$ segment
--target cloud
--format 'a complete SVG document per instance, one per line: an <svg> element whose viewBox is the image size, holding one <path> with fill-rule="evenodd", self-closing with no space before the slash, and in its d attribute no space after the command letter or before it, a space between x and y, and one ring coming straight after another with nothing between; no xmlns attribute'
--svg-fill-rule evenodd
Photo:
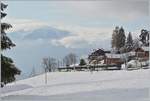
<svg viewBox="0 0 150 101"><path fill-rule="evenodd" d="M84 48L88 46L89 45L95 44L99 44L100 41L107 39L110 37L113 29L108 27L85 27L78 25L79 26L72 25L68 25L64 23L52 23L50 24L43 22L35 20L27 19L23 19L9 18L4 20L9 23L13 23L13 27L11 31L10 29L10 32L24 32L26 33L20 33L24 36L35 30L35 29L39 29L44 26L50 26L59 30L62 30L70 32L67 36L62 37L58 39L49 39L49 42L46 40L45 39L45 43L49 43L51 44L57 46L63 46L67 48ZM33 43L37 42L37 44L38 44L42 42L43 44L44 40L36 40L38 41L33 40ZM24 41L26 42L22 42L21 44L29 44L28 42ZM32 42L30 42L31 46L32 44ZM17 39L17 40L21 41L18 39ZM26 34L24 35L22 34Z"/></svg>
<svg viewBox="0 0 150 101"><path fill-rule="evenodd" d="M88 27L77 25L68 25L64 23L53 23L49 24L44 22L28 19L9 19L6 21L13 23L14 27L12 31L12 32L17 31L23 31L27 32L23 34L27 34L36 29L38 29L44 26L50 26L59 30L69 31L68 32L70 33L66 36L63 36L60 38L55 39L55 38L47 40L39 40L35 41L34 39L31 43L30 41L31 46L33 41L33 43L35 43L39 44L40 43L49 43L50 45L59 46L63 46L67 48L86 48L90 46L95 46L99 47L100 46L104 48L109 46L105 46L105 42L108 41L107 43L110 44L111 37L112 35L113 27L106 26L94 27ZM30 44L27 42L25 41L24 44Z"/></svg>
<svg viewBox="0 0 150 101"><path fill-rule="evenodd" d="M56 45L61 45L66 47L67 48L78 48L82 47L86 45L86 41L80 37L78 36L67 36L69 37L65 37L59 40L54 39L53 41L52 39L52 43L54 43Z"/></svg>
<svg viewBox="0 0 150 101"><path fill-rule="evenodd" d="M70 28L67 30L71 30L69 31L73 33L65 37L59 39L55 39L51 40L52 44L59 46L59 45L63 46L67 48L84 48L88 47L92 45L97 45L104 44L106 43L100 43L111 38L112 30L112 28L93 28L89 27L91 28L79 27L74 27Z"/></svg>
<svg viewBox="0 0 150 101"><path fill-rule="evenodd" d="M9 23L14 27L7 31L10 32L15 32L19 31L28 32L39 28L43 26L47 26L48 24L44 22L36 20L28 19L24 19L10 18L8 17L2 20L3 21Z"/></svg>
<svg viewBox="0 0 150 101"><path fill-rule="evenodd" d="M85 48L91 46L100 46L104 48L109 46L105 46L105 42L108 41L107 43L110 44L111 36L112 36L113 26L109 27L110 26L104 26L94 27L96 26L90 27L86 26L74 25L62 23L49 23L51 24L44 22L35 20L27 19L14 19L10 18L12 19L8 19L5 21L13 23L13 30L10 31L13 32L22 31L26 33L22 33L20 33L24 36L31 33L30 32L36 29L40 29L41 27L46 26L52 27L57 29L60 30L68 31L70 33L66 36L61 36L61 38L59 38L55 39L55 38L44 40L39 40L30 42L30 45L33 42L38 44L41 43L49 43L50 45L59 46L63 46L67 48ZM137 36L137 34L139 31L140 30L135 30L137 31L133 33L133 36ZM24 42L24 44L29 44L26 42ZM128 33L126 29L125 28L126 33Z"/></svg>

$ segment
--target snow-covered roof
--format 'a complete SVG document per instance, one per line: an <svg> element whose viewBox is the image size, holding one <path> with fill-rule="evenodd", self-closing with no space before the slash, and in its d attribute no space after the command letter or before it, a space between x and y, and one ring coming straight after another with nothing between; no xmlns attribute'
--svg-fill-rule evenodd
<svg viewBox="0 0 150 101"><path fill-rule="evenodd" d="M111 58L122 58L122 54L107 54L106 52L106 57Z"/></svg>
<svg viewBox="0 0 150 101"><path fill-rule="evenodd" d="M59 66L59 68L66 68L66 66Z"/></svg>
<svg viewBox="0 0 150 101"><path fill-rule="evenodd" d="M70 67L79 66L79 64L73 64L71 65L70 66Z"/></svg>
<svg viewBox="0 0 150 101"><path fill-rule="evenodd" d="M106 57L111 58L124 58L130 56L135 56L135 52L127 52L129 53L118 54L114 54L106 53Z"/></svg>
<svg viewBox="0 0 150 101"><path fill-rule="evenodd" d="M135 54L135 52L131 52L133 51L126 53L128 56L134 56Z"/></svg>
<svg viewBox="0 0 150 101"><path fill-rule="evenodd" d="M144 46L141 48L145 51L149 51L149 47Z"/></svg>

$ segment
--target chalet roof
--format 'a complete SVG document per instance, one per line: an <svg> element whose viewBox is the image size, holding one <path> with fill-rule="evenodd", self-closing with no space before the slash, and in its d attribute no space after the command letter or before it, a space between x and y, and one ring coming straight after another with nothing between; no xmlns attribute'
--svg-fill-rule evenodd
<svg viewBox="0 0 150 101"><path fill-rule="evenodd" d="M94 52L100 51L104 52L104 49L103 49L97 48L99 49L94 49L93 53Z"/></svg>
<svg viewBox="0 0 150 101"><path fill-rule="evenodd" d="M111 51L105 51L105 53L111 53Z"/></svg>
<svg viewBox="0 0 150 101"><path fill-rule="evenodd" d="M132 50L136 52L139 51L143 51L145 50L139 47Z"/></svg>
<svg viewBox="0 0 150 101"><path fill-rule="evenodd" d="M144 52L145 51L149 51L149 47L143 46L138 48L137 48L132 51L140 51L140 50Z"/></svg>
<svg viewBox="0 0 150 101"><path fill-rule="evenodd" d="M111 54L107 53L105 54L107 58L123 58L131 56L135 56L135 52L127 52L129 53L117 54Z"/></svg>
<svg viewBox="0 0 150 101"><path fill-rule="evenodd" d="M107 53L105 54L107 58L122 58L123 57L122 54L111 54Z"/></svg>
<svg viewBox="0 0 150 101"><path fill-rule="evenodd" d="M105 54L105 51L102 49L95 49L90 55L90 56L94 56L103 55Z"/></svg>
<svg viewBox="0 0 150 101"><path fill-rule="evenodd" d="M135 54L135 52L131 52L133 51L126 53L128 56L134 56Z"/></svg>
<svg viewBox="0 0 150 101"><path fill-rule="evenodd" d="M95 49L90 53L92 54L99 53L97 54L104 53L111 53L111 51L106 50L106 51L102 48L97 48L99 49Z"/></svg>
<svg viewBox="0 0 150 101"><path fill-rule="evenodd" d="M145 51L149 51L149 47L144 46L141 48Z"/></svg>

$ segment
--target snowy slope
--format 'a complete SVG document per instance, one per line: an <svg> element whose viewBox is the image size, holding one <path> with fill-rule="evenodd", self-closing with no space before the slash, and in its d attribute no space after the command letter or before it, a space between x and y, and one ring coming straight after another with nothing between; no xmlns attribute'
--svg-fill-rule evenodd
<svg viewBox="0 0 150 101"><path fill-rule="evenodd" d="M101 101L148 101L149 94L148 96L149 91L148 90L150 86L149 79L150 70L144 70L140 69L142 70L126 71L123 70L119 71L102 71L90 73L91 72L61 72L49 73L48 76L48 84L45 84L44 77L45 79L45 75L41 75L31 78L24 80L17 81L16 83L9 84L5 87L2 90L2 99L7 99L7 100L11 99L17 100L15 99L23 100L24 97L28 99L29 100L38 100L43 101L43 99L47 101L77 101L100 101L100 99L104 99ZM73 100L68 100L71 99Z"/></svg>

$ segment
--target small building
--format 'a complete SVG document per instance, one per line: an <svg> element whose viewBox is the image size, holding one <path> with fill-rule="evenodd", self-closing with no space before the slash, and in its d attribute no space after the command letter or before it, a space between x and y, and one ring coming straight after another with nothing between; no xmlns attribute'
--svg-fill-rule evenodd
<svg viewBox="0 0 150 101"><path fill-rule="evenodd" d="M141 61L145 61L149 60L149 47L140 47L142 48L137 48L127 53L123 53L123 54L118 53L118 54L113 52L107 51L102 50L104 49L99 49L95 50L88 56L89 64L100 64L115 65L120 65L126 62L130 62L129 61L137 59Z"/></svg>
<svg viewBox="0 0 150 101"><path fill-rule="evenodd" d="M142 47L142 49L143 49L145 53L144 57L149 58L149 47Z"/></svg>
<svg viewBox="0 0 150 101"><path fill-rule="evenodd" d="M124 60L123 62L123 58L122 54L106 54L104 61L104 64L114 64L118 65L123 64Z"/></svg>
<svg viewBox="0 0 150 101"><path fill-rule="evenodd" d="M102 61L103 59L104 61L105 55L106 53L110 53L110 51L104 51L104 49L97 49L93 51L88 57L89 63L93 63L94 62L95 64L95 61L98 63Z"/></svg>
<svg viewBox="0 0 150 101"><path fill-rule="evenodd" d="M125 63L123 62L127 62L133 59L134 57L135 59L135 52L129 52L127 53L120 54L112 53L106 53L105 55L104 64L114 64L119 65Z"/></svg>
<svg viewBox="0 0 150 101"><path fill-rule="evenodd" d="M141 61L145 61L149 60L149 47L140 47L142 48L137 48L133 50L135 53L135 57Z"/></svg>

